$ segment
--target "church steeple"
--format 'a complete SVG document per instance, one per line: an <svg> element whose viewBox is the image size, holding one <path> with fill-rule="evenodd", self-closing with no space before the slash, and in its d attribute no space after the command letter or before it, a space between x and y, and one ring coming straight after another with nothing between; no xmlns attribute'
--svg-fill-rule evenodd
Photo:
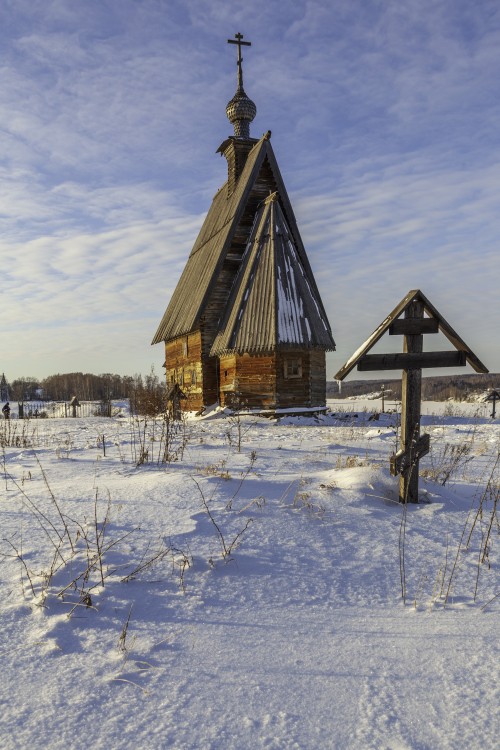
<svg viewBox="0 0 500 750"><path fill-rule="evenodd" d="M238 33L229 43L237 45L237 92L225 109L235 131L217 149L228 161L228 181L216 194L185 267L154 337L153 343L164 342L166 378L170 389L177 383L187 397L181 409L197 411L215 403L231 407L244 402L245 408L270 413L287 411L324 411L326 407L326 373L325 352L335 350L335 343L270 141L270 130L258 140L250 136L250 125L256 114L256 106L244 92L241 50L250 44Z"/></svg>
<svg viewBox="0 0 500 750"><path fill-rule="evenodd" d="M251 46L250 42L243 41L242 33L237 33L234 40L228 39L228 43L238 45L237 68L237 91L226 107L226 114L234 129L234 135L227 138L219 147L218 152L224 155L228 164L228 172L227 193L228 197L232 195L246 162L249 152L258 141L250 137L250 124L255 117L257 111L255 103L246 95L243 86L243 79L241 46Z"/></svg>
<svg viewBox="0 0 500 750"><path fill-rule="evenodd" d="M243 79L241 46L251 46L251 42L243 41L242 33L237 33L234 40L228 39L228 43L238 45L237 72L237 90L234 96L226 106L226 114L234 129L234 136L238 138L250 138L250 124L254 119L256 115L257 109L255 104L246 94L243 87Z"/></svg>

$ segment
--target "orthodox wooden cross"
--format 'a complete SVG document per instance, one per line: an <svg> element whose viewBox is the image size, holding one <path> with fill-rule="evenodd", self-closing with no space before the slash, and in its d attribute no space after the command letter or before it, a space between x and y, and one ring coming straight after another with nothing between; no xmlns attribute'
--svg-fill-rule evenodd
<svg viewBox="0 0 500 750"><path fill-rule="evenodd" d="M170 404L171 410L171 415L174 420L179 421L182 419L181 400L185 400L187 398L185 394L181 389L178 383L175 383L173 387L169 391L167 394L167 403Z"/></svg>
<svg viewBox="0 0 500 750"><path fill-rule="evenodd" d="M234 40L230 39L227 40L228 43L238 45L238 57L237 61L238 71L238 87L243 89L243 85L242 62L243 60L241 52L241 46L251 46L251 42L243 41L243 36L241 33L237 33Z"/></svg>
<svg viewBox="0 0 500 750"><path fill-rule="evenodd" d="M77 407L80 407L81 405L76 396L73 396L71 400L70 401L70 405L72 408L72 417L75 418L77 417L77 413L76 411Z"/></svg>
<svg viewBox="0 0 500 750"><path fill-rule="evenodd" d="M492 408L492 412L491 417L494 419L496 415L496 401L500 399L500 394L495 390L494 390L486 397L485 401L492 401L493 403Z"/></svg>
<svg viewBox="0 0 500 750"><path fill-rule="evenodd" d="M381 410L383 414L385 411L385 400L386 394L390 393L393 391L390 389L386 389L385 384L381 384L381 391L382 405Z"/></svg>
<svg viewBox="0 0 500 750"><path fill-rule="evenodd" d="M339 371L335 376L335 380L343 380L356 365L359 371L402 369L402 401L400 450L391 456L390 465L392 475L400 475L399 501L403 503L418 503L418 481L419 459L429 452L430 439L428 434L420 435L422 368L460 366L469 363L477 372L488 373L487 369L420 290L411 290L399 304ZM403 335L403 354L367 354L387 330L392 335ZM455 351L423 352L424 335L442 332L455 347Z"/></svg>

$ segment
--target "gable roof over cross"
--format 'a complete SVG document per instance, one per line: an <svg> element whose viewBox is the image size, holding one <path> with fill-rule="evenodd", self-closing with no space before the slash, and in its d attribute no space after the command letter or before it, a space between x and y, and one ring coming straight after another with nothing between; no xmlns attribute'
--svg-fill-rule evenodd
<svg viewBox="0 0 500 750"><path fill-rule="evenodd" d="M391 334L443 333L461 355L455 361L446 355L454 353L442 352L430 352L426 354L428 364L419 366L432 366L436 367L469 363L477 373L485 373L489 371L470 348L422 292L418 289L410 291L358 349L335 375L335 380L342 380L357 366L359 370L408 369L401 365L411 360L411 355L400 354L392 355L371 355L372 361L367 357L368 353L387 331ZM401 317L414 302L421 302L428 317L416 320ZM420 363L425 355L420 355Z"/></svg>

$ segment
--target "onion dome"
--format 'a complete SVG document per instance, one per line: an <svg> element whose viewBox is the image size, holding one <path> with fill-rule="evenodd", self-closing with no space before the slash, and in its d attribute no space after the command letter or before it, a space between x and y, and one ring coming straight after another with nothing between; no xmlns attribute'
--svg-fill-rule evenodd
<svg viewBox="0 0 500 750"><path fill-rule="evenodd" d="M238 51L237 68L238 72L237 77L238 87L235 95L226 106L226 114L234 129L234 133L235 137L250 138L250 132L249 127L256 115L257 109L255 104L246 94L243 87L243 82L241 46L251 46L251 43L242 41L243 35L239 33L235 35L235 40L228 40L229 43L238 45Z"/></svg>
<svg viewBox="0 0 500 750"><path fill-rule="evenodd" d="M255 118L257 110L255 104L246 94L243 88L238 88L237 92L226 106L226 114L234 129L234 136L241 137L250 138L250 123Z"/></svg>

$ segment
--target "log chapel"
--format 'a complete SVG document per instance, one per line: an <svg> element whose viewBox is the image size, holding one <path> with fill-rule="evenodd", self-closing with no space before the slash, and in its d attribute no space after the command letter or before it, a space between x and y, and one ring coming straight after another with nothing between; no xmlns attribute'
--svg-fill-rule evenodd
<svg viewBox="0 0 500 750"><path fill-rule="evenodd" d="M326 405L326 377L325 352L336 349L331 330L300 235L290 201L271 145L269 132L259 139L250 137L250 125L256 114L256 106L244 92L241 47L251 45L239 33L229 42L237 45L237 92L225 108L235 134L225 139L217 151L227 159L228 179L216 194L184 269L152 342L164 344L167 387L180 389L186 398L182 402L182 409L199 411L214 404L271 413L324 410Z"/></svg>

